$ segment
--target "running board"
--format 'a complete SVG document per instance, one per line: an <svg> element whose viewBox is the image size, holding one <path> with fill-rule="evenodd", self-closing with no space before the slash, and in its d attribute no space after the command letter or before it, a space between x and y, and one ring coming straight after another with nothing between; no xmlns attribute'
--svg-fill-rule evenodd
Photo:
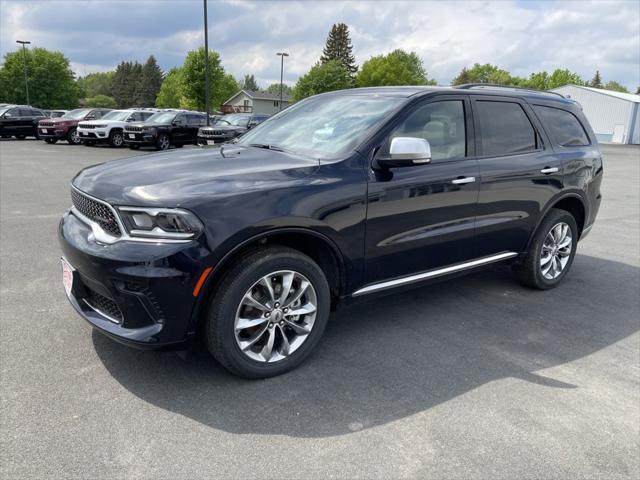
<svg viewBox="0 0 640 480"><path fill-rule="evenodd" d="M359 296L383 290L413 283L428 279L437 277L492 263L501 261L519 255L514 252L504 252L499 254L480 258L475 260L446 267L387 281L374 284L364 287L356 291L351 295L354 297Z"/></svg>

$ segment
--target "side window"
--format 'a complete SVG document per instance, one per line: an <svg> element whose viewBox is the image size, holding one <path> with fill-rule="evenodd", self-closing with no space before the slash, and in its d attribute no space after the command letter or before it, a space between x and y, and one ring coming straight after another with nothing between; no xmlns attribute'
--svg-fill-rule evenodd
<svg viewBox="0 0 640 480"><path fill-rule="evenodd" d="M141 120L145 120L154 114L154 112L140 112L138 113L140 121Z"/></svg>
<svg viewBox="0 0 640 480"><path fill-rule="evenodd" d="M19 111L18 115L21 117L23 117L32 116L31 111L30 109L19 109Z"/></svg>
<svg viewBox="0 0 640 480"><path fill-rule="evenodd" d="M32 110L32 115L40 117L44 117L45 115L42 111L38 110Z"/></svg>
<svg viewBox="0 0 640 480"><path fill-rule="evenodd" d="M174 119L174 121L175 123L183 125L187 123L187 115L185 114L178 114Z"/></svg>
<svg viewBox="0 0 640 480"><path fill-rule="evenodd" d="M555 139L558 144L562 146L586 146L591 144L584 128L578 119L571 113L567 111L551 107L547 107L534 104L533 108L536 113Z"/></svg>
<svg viewBox="0 0 640 480"><path fill-rule="evenodd" d="M19 115L19 109L15 108L11 108L13 109L9 109L5 114L6 117L18 117Z"/></svg>
<svg viewBox="0 0 640 480"><path fill-rule="evenodd" d="M388 155L391 139L398 137L414 137L426 139L430 144L433 161L459 159L466 156L466 134L464 104L462 100L449 100L430 103L418 108L410 114L401 125L394 130L385 146L382 155Z"/></svg>
<svg viewBox="0 0 640 480"><path fill-rule="evenodd" d="M539 144L538 137L535 130L521 105L513 102L485 101L477 101L476 105L480 124L480 135L481 153L485 156L495 156L524 153L538 150Z"/></svg>
<svg viewBox="0 0 640 480"><path fill-rule="evenodd" d="M199 115L195 115L192 114L188 115L188 121L189 125L194 126L198 126L202 124L204 119Z"/></svg>

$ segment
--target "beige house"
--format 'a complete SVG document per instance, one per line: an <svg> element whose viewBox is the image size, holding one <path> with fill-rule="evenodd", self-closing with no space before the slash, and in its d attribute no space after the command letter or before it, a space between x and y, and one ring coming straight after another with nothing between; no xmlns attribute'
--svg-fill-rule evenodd
<svg viewBox="0 0 640 480"><path fill-rule="evenodd" d="M240 90L240 91L227 100L221 107L222 113L244 113L267 114L272 115L280 111L280 95L257 91ZM290 99L289 95L283 94L282 110L289 105Z"/></svg>

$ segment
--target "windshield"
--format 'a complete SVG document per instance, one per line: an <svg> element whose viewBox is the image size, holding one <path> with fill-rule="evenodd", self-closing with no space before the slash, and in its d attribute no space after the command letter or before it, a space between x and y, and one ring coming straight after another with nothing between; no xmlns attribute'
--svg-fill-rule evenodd
<svg viewBox="0 0 640 480"><path fill-rule="evenodd" d="M230 115L220 118L216 123L216 125L231 126L247 126L249 121L250 116L238 115Z"/></svg>
<svg viewBox="0 0 640 480"><path fill-rule="evenodd" d="M156 124L171 123L176 116L176 112L159 112L149 117L144 123L154 123Z"/></svg>
<svg viewBox="0 0 640 480"><path fill-rule="evenodd" d="M8 111L12 107L3 107L5 108L0 108L0 115L1 115Z"/></svg>
<svg viewBox="0 0 640 480"><path fill-rule="evenodd" d="M115 110L104 115L101 119L102 120L109 120L124 121L131 115L132 111Z"/></svg>
<svg viewBox="0 0 640 480"><path fill-rule="evenodd" d="M61 118L70 119L81 119L85 116L86 116L90 109L76 109L68 112L61 117Z"/></svg>
<svg viewBox="0 0 640 480"><path fill-rule="evenodd" d="M265 121L242 136L238 143L246 145L256 144L272 146L295 152L303 153L319 158L335 158L356 148L370 130L383 119L385 115L404 102L405 98L369 95L335 95L312 97L293 105L274 117Z"/></svg>

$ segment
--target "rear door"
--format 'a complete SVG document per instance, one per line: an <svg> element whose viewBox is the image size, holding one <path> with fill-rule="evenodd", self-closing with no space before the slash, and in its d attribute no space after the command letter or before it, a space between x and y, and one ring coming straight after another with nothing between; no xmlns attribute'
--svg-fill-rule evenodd
<svg viewBox="0 0 640 480"><path fill-rule="evenodd" d="M503 252L523 252L542 211L552 197L561 191L563 184L563 172L561 158L552 151L550 142L528 103L521 99L512 97L482 96L473 95L472 100L480 176L480 186L476 224L476 252L480 256Z"/></svg>
<svg viewBox="0 0 640 480"><path fill-rule="evenodd" d="M33 135L33 127L34 117L31 108L19 108L19 115L17 121L17 130L20 134L27 135Z"/></svg>
<svg viewBox="0 0 640 480"><path fill-rule="evenodd" d="M400 280L409 275L465 261L474 257L474 228L479 176L477 162L474 156L473 133L469 101L466 95L447 95L426 100L411 109L400 121L385 141L376 156L381 157L388 155L390 141L394 137L412 137L425 138L431 145L432 163L371 172L369 182L365 249L366 259L365 284L371 284L394 278Z"/></svg>
<svg viewBox="0 0 640 480"><path fill-rule="evenodd" d="M185 141L189 143L197 144L197 134L200 127L206 125L206 116L194 114L190 114L186 117L188 117L187 133L187 137Z"/></svg>

